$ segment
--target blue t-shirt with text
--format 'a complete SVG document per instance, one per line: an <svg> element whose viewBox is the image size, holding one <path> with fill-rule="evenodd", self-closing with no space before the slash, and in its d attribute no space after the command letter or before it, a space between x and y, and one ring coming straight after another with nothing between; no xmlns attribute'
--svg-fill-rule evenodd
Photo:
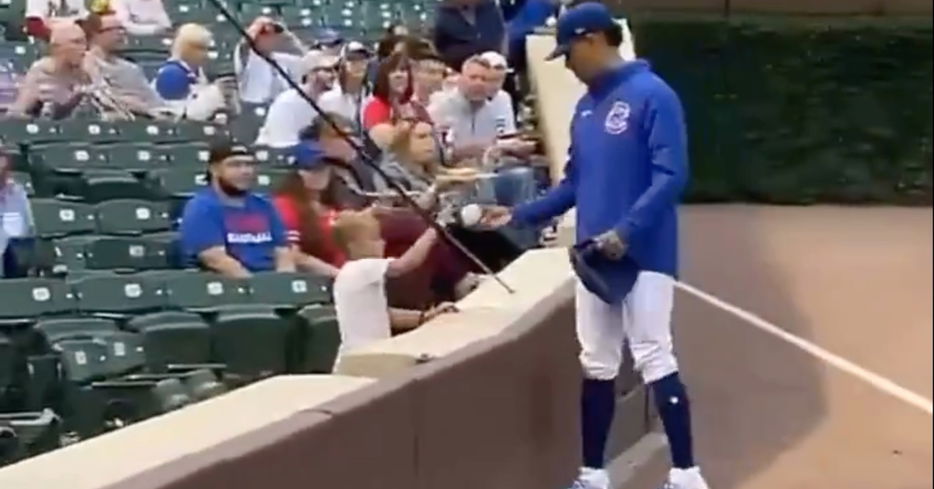
<svg viewBox="0 0 934 489"><path fill-rule="evenodd" d="M227 205L221 200L213 188L207 188L195 195L186 205L183 213L181 227L181 241L186 258L196 263L198 255L202 252L213 247L222 246L226 248L228 254L252 272L275 270L275 248L288 246L283 222L274 206L267 199L250 193L245 197L242 206Z"/></svg>

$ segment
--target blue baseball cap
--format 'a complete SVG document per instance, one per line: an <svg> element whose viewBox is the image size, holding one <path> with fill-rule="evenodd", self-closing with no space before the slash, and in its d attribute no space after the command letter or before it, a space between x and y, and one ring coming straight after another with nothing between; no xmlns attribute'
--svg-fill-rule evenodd
<svg viewBox="0 0 934 489"><path fill-rule="evenodd" d="M326 158L326 154L317 142L312 140L306 140L300 142L294 146L292 154L293 158L293 167L302 170L313 170L318 168L327 164Z"/></svg>
<svg viewBox="0 0 934 489"><path fill-rule="evenodd" d="M550 61L565 55L569 52L571 42L576 39L587 34L604 30L616 25L612 14L604 4L595 2L586 2L573 7L565 11L558 19L556 37L557 45L554 51L545 59Z"/></svg>

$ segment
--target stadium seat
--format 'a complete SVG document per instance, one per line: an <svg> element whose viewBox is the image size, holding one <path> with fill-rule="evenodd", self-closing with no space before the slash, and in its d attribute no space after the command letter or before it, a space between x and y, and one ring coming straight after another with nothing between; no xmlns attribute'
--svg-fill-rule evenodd
<svg viewBox="0 0 934 489"><path fill-rule="evenodd" d="M122 121L107 122L98 120L69 119L61 121L61 129L71 139L94 144L117 142L125 139L120 127L129 123Z"/></svg>
<svg viewBox="0 0 934 489"><path fill-rule="evenodd" d="M227 381L234 386L242 385L263 378L286 372L286 341L290 323L278 315L274 308L260 305L241 305L222 308L211 325L212 338L217 360L226 364Z"/></svg>
<svg viewBox="0 0 934 489"><path fill-rule="evenodd" d="M60 447L61 419L52 409L44 409L37 412L24 412L4 414L0 414L0 427L8 427L15 432L24 455L29 456L37 455Z"/></svg>
<svg viewBox="0 0 934 489"><path fill-rule="evenodd" d="M341 341L336 314L333 306L319 305L312 305L304 308L299 311L293 324L289 345L290 359L289 372L294 373L331 373L335 362Z"/></svg>
<svg viewBox="0 0 934 489"><path fill-rule="evenodd" d="M124 318L128 315L154 311L160 309L164 306L164 295L162 289L150 279L134 275L116 275L112 276L90 276L71 282L77 302L79 310L84 313L106 317Z"/></svg>
<svg viewBox="0 0 934 489"><path fill-rule="evenodd" d="M38 237L51 238L69 235L89 233L94 231L96 227L95 216L91 207L85 204L51 199L34 199L30 201Z"/></svg>
<svg viewBox="0 0 934 489"><path fill-rule="evenodd" d="M135 333L118 330L106 333L101 333L96 337L105 342L109 359L108 370L108 375L121 375L141 371L145 364L145 354L143 337Z"/></svg>
<svg viewBox="0 0 934 489"><path fill-rule="evenodd" d="M117 235L138 235L168 230L170 226L168 207L167 203L132 199L119 199L117 200L110 200L97 204L94 209L99 232L104 234Z"/></svg>
<svg viewBox="0 0 934 489"><path fill-rule="evenodd" d="M13 428L4 423L0 423L0 467L10 464L20 459L24 456L24 451L17 435Z"/></svg>
<svg viewBox="0 0 934 489"><path fill-rule="evenodd" d="M0 279L0 324L7 323L32 322L41 316L66 313L74 310L75 306L74 297L65 283L60 280L42 278Z"/></svg>
<svg viewBox="0 0 934 489"><path fill-rule="evenodd" d="M79 174L91 168L106 168L107 164L105 153L97 148L84 142L68 142L55 144L37 145L31 145L28 153L31 166L35 171L49 171L57 173L74 174Z"/></svg>
<svg viewBox="0 0 934 489"><path fill-rule="evenodd" d="M256 182L254 191L260 194L270 195L275 192L289 174L289 170L285 169L266 168L258 167L256 170Z"/></svg>
<svg viewBox="0 0 934 489"><path fill-rule="evenodd" d="M56 406L60 404L60 364L58 354L52 353L40 355L31 355L26 358L28 376L25 383L24 398L24 410L37 411L49 406Z"/></svg>
<svg viewBox="0 0 934 489"><path fill-rule="evenodd" d="M4 272L7 278L20 278L30 276L46 276L53 273L56 262L55 249L51 240L42 239L31 237L27 237L10 239L7 245L8 260Z"/></svg>
<svg viewBox="0 0 934 489"><path fill-rule="evenodd" d="M216 311L220 307L244 303L250 300L248 285L242 281L221 276L213 273L203 272L176 273L164 279L164 287L167 305L172 308L189 311L200 312Z"/></svg>
<svg viewBox="0 0 934 489"><path fill-rule="evenodd" d="M65 134L61 126L57 121L35 120L25 122L21 119L9 118L0 120L0 134L2 134L3 142L9 144L40 144L66 141L74 139L72 135Z"/></svg>
<svg viewBox="0 0 934 489"><path fill-rule="evenodd" d="M266 272L255 273L249 280L250 298L253 303L268 305L278 308L297 310L304 306L311 304L323 304L332 302L328 280L318 276L300 273Z"/></svg>
<svg viewBox="0 0 934 489"><path fill-rule="evenodd" d="M126 272L166 269L171 267L171 243L142 236L117 237L113 236L102 236L84 243L84 266L91 270L111 270Z"/></svg>
<svg viewBox="0 0 934 489"><path fill-rule="evenodd" d="M192 168L173 168L151 172L149 177L152 184L157 190L162 197L176 199L187 199L194 195L198 190L207 186L206 173L204 169Z"/></svg>
<svg viewBox="0 0 934 489"><path fill-rule="evenodd" d="M100 147L105 156L109 168L127 171L133 174L138 174L166 167L164 155L157 151L154 146L148 142L134 141L130 142L118 143Z"/></svg>
<svg viewBox="0 0 934 489"><path fill-rule="evenodd" d="M15 373L15 363L17 356L12 342L4 333L0 332L0 412L10 409L13 402L11 396L14 385Z"/></svg>
<svg viewBox="0 0 934 489"><path fill-rule="evenodd" d="M260 165L269 166L289 167L292 163L293 158L291 148L273 148L262 146L255 147L254 153L257 161Z"/></svg>
<svg viewBox="0 0 934 489"><path fill-rule="evenodd" d="M146 366L148 371L155 373L167 373L171 365L204 365L212 362L211 332L207 323L198 314L179 311L165 311L133 317L128 321L127 328L142 334L144 348L146 352Z"/></svg>
<svg viewBox="0 0 934 489"><path fill-rule="evenodd" d="M75 196L89 203L97 203L110 200L146 198L150 197L148 188L129 172L120 170L95 170L85 171L81 181L81 187L77 192Z"/></svg>
<svg viewBox="0 0 934 489"><path fill-rule="evenodd" d="M55 260L52 270L54 274L68 274L70 278L74 278L74 273L87 270L86 252L88 244L96 240L101 238L101 236L93 235L80 235L54 240L53 244Z"/></svg>
<svg viewBox="0 0 934 489"><path fill-rule="evenodd" d="M104 336L118 331L117 324L112 320L102 318L84 317L68 317L64 318L44 319L37 322L34 328L42 340L45 351L51 351L53 345L60 341L79 338L91 338Z"/></svg>
<svg viewBox="0 0 934 489"><path fill-rule="evenodd" d="M173 168L186 167L190 167L202 170L207 167L209 156L209 146L207 143L195 142L181 143L169 144L157 146L158 149Z"/></svg>

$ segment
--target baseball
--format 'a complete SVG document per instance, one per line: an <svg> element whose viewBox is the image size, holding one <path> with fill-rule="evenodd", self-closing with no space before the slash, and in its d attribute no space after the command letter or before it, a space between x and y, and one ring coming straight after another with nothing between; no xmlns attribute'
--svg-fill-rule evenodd
<svg viewBox="0 0 934 489"><path fill-rule="evenodd" d="M483 215L482 208L477 204L468 204L460 209L460 219L463 226L468 227L476 226L480 221Z"/></svg>

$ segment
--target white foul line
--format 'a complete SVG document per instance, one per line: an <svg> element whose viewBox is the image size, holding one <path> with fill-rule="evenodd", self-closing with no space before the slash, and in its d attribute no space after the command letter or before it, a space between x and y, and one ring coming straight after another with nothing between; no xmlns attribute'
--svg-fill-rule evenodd
<svg viewBox="0 0 934 489"><path fill-rule="evenodd" d="M745 321L753 326L797 347L811 355L851 375L892 396L920 409L929 415L934 415L934 407L931 400L926 398L899 385L892 381L822 348L804 339L794 335L771 323L753 314L690 285L679 281L676 285L683 290Z"/></svg>

